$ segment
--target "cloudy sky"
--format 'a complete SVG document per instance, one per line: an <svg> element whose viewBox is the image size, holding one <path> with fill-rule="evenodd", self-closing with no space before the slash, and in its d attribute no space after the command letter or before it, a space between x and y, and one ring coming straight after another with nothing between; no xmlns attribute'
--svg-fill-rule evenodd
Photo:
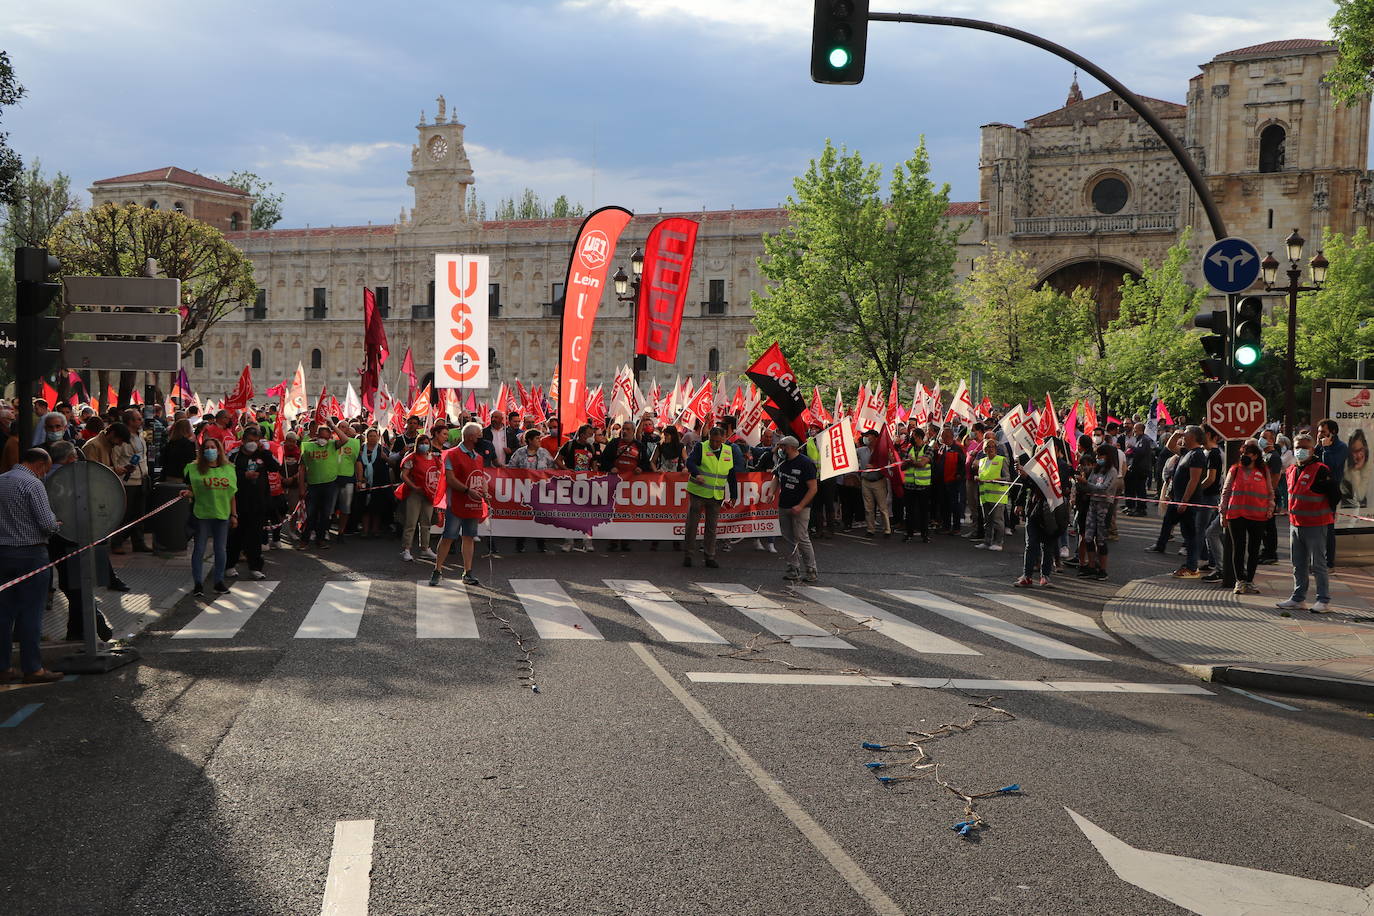
<svg viewBox="0 0 1374 916"><path fill-rule="evenodd" d="M1068 64L1028 46L978 31L873 23L866 79L859 87L816 86L808 78L811 0L391 0L384 2L49 0L8 10L0 23L0 47L8 51L28 97L0 120L20 155L66 173L83 189L99 178L173 165L213 175L248 168L269 179L286 195L284 227L392 221L412 200L404 179L420 111L433 118L439 92L463 121L480 197L490 204L529 185L548 200L561 193L590 206L617 203L638 211L776 206L828 136L885 165L904 158L924 134L937 180L950 182L954 199L976 198L978 126L993 121L1017 123L1062 105L1072 74ZM877 0L873 8L982 18L1027 29L1086 54L1139 93L1180 102L1197 65L1224 51L1277 38L1327 38L1332 5L1324 0L935 0L923 5ZM1102 90L1092 79L1081 79L1086 95Z"/></svg>

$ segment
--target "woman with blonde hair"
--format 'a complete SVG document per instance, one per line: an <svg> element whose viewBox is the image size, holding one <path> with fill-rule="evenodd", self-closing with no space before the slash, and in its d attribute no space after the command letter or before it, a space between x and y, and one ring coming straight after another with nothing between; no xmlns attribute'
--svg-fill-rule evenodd
<svg viewBox="0 0 1374 916"><path fill-rule="evenodd" d="M236 494L238 489L236 469L223 453L221 441L208 436L201 443L197 460L185 465L182 475L188 486L180 494L193 500L192 514L195 526L194 546L192 551L193 595L203 596L203 564L207 541L214 539L213 569L213 588L220 595L230 590L223 580L227 563L227 546L229 529L237 526Z"/></svg>

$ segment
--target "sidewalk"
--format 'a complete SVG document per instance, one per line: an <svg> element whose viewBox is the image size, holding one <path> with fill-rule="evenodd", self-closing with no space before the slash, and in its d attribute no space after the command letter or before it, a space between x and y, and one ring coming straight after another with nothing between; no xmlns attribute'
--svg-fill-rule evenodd
<svg viewBox="0 0 1374 916"><path fill-rule="evenodd" d="M1282 612L1273 605L1292 594L1291 568L1283 564L1260 567L1254 582L1263 594L1239 596L1207 583L1176 579L1163 575L1130 581L1104 609L1105 627L1149 654L1207 680L1238 686L1374 702L1374 569L1355 567L1339 568L1332 573L1332 613L1317 615L1306 611Z"/></svg>
<svg viewBox="0 0 1374 916"><path fill-rule="evenodd" d="M171 555L160 555L152 553L134 553L110 556L118 576L130 585L131 591L121 594L100 586L95 589L97 607L110 623L116 640L131 638L143 630L191 591L190 555L189 550ZM68 614L67 601L60 591L54 591L51 603L44 615L42 631L46 646L64 639Z"/></svg>

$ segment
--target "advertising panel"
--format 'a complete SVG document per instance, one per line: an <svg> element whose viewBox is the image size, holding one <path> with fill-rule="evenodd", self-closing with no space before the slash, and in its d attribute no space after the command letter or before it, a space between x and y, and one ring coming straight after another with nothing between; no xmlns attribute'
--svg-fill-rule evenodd
<svg viewBox="0 0 1374 916"><path fill-rule="evenodd" d="M489 382L488 349L488 293L489 257L485 255L439 254L435 257L435 371L434 384L436 388L487 389Z"/></svg>

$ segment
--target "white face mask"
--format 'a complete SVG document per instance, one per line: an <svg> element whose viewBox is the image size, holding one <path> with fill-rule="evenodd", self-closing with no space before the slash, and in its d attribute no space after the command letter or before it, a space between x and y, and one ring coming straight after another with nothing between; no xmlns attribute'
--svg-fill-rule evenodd
<svg viewBox="0 0 1374 916"><path fill-rule="evenodd" d="M315 440L316 444L322 447L327 445L329 440L323 436L318 436Z"/></svg>
<svg viewBox="0 0 1374 916"><path fill-rule="evenodd" d="M218 450L214 449L205 449L203 453L206 461L211 462L217 461L218 455Z"/></svg>
<svg viewBox="0 0 1374 916"><path fill-rule="evenodd" d="M245 452L250 454L254 452L258 449L258 441L247 441L242 444L242 447Z"/></svg>
<svg viewBox="0 0 1374 916"><path fill-rule="evenodd" d="M1294 450L1294 454L1296 459L1301 462L1306 461L1312 457L1312 451L1309 449L1300 447Z"/></svg>

